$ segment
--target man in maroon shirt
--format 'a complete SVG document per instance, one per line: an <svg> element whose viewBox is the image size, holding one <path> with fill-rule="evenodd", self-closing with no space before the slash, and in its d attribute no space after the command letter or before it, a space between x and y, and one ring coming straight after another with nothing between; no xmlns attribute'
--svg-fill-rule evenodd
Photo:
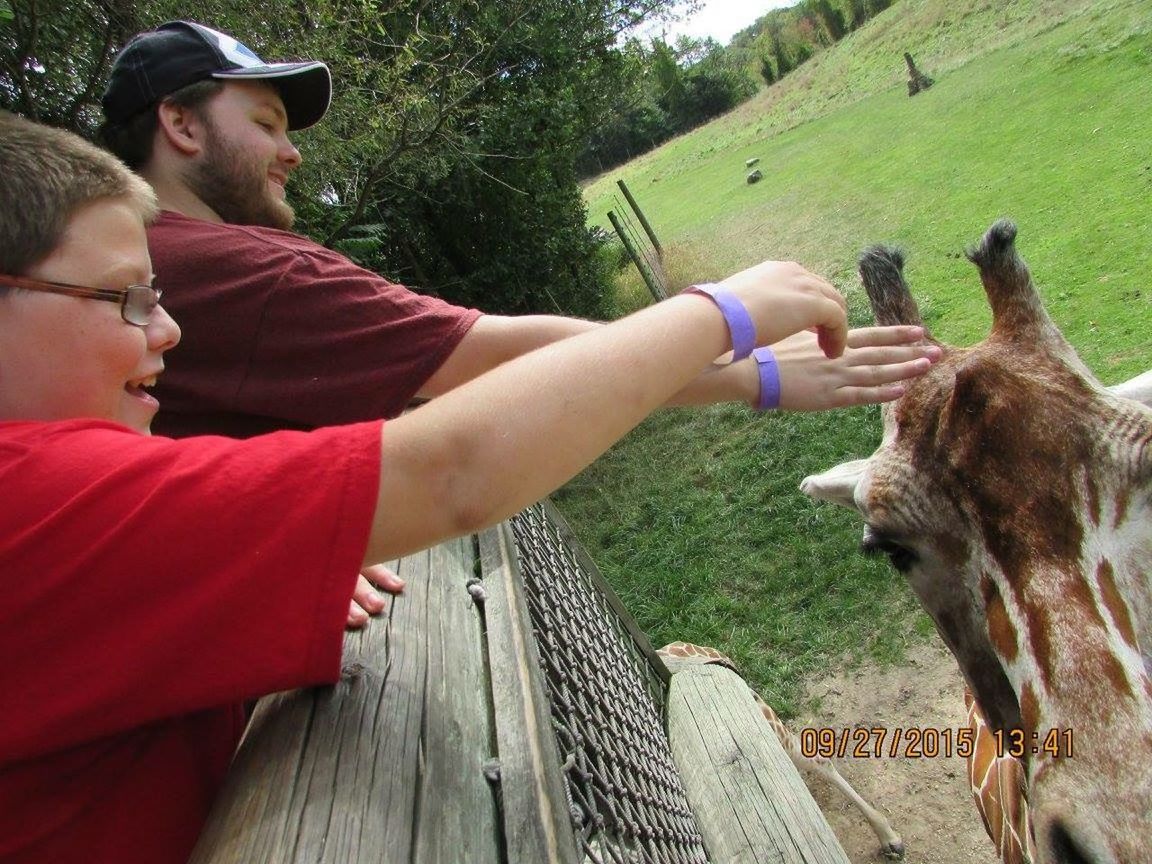
<svg viewBox="0 0 1152 864"><path fill-rule="evenodd" d="M185 339L158 391L165 408L155 423L157 433L175 436L210 433L244 437L280 428L305 428L398 415L412 399L436 397L511 359L558 340L600 327L599 323L555 316L499 316L457 307L411 291L353 264L347 258L289 231L294 213L285 200L285 185L302 158L287 133L319 122L329 105L331 88L327 66L315 61L267 64L230 36L192 22L170 22L133 39L116 60L104 99L103 142L155 188L163 213L149 231L150 250L166 304L181 323ZM918 359L931 356L915 328L866 328L850 332L846 354L829 360L812 335L802 333L742 362L708 368L669 402L680 405L738 398L754 406L809 410L891 400L902 393L902 381L923 371ZM349 616L358 625L384 604L362 578ZM390 591L401 583L381 568L365 575Z"/></svg>

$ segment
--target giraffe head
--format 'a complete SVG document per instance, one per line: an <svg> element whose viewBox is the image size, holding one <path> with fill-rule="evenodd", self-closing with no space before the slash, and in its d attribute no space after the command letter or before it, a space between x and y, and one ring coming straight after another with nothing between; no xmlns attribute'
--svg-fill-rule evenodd
<svg viewBox="0 0 1152 864"><path fill-rule="evenodd" d="M1138 394L1140 385L1111 392L1098 383L1045 313L1026 267L1014 249L1015 226L1002 220L967 255L978 267L994 316L989 338L971 348L945 348L944 356L896 402L883 408L883 442L873 455L804 480L805 493L859 510L865 519L864 550L885 553L908 580L953 654L992 727L1021 751L1040 862L1048 864L1127 864L1147 860L1146 838L1152 837L1152 452L1152 410L1117 393ZM860 272L879 324L922 323L902 275L902 255L891 248L874 247L861 256Z"/></svg>

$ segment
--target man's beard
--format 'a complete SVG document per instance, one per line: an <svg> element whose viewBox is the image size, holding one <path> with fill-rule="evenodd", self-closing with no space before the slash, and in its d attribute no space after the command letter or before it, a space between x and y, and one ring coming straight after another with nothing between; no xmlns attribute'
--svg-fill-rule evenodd
<svg viewBox="0 0 1152 864"><path fill-rule="evenodd" d="M267 172L252 160L251 154L225 140L211 121L205 116L206 135L205 158L187 174L186 182L196 195L228 224L253 225L288 230L294 222L294 211L286 202L273 196L269 189Z"/></svg>

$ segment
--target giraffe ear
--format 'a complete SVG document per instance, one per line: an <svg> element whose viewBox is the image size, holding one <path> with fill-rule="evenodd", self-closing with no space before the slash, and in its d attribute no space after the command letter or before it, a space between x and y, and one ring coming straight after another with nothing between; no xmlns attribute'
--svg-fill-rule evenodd
<svg viewBox="0 0 1152 864"><path fill-rule="evenodd" d="M1109 388L1110 392L1118 396L1142 403L1146 406L1152 407L1152 369L1127 381Z"/></svg>
<svg viewBox="0 0 1152 864"><path fill-rule="evenodd" d="M802 482L800 488L803 493L813 498L839 504L851 509L858 509L855 500L855 490L870 460L862 459L843 463L820 474L808 476Z"/></svg>

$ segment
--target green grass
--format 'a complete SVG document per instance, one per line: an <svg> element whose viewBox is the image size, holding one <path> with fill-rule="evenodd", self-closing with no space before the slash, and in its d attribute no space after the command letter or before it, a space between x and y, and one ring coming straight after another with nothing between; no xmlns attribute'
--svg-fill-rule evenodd
<svg viewBox="0 0 1152 864"><path fill-rule="evenodd" d="M717 277L765 258L790 258L829 276L851 297L855 323L865 323L853 265L859 249L872 242L897 242L909 252L908 277L931 329L944 341L968 345L984 336L991 320L975 270L961 255L998 216L1009 216L1019 224L1019 244L1055 321L1104 383L1116 383L1151 366L1152 315L1152 19L1143 0L1084 2L903 0L861 30L737 110L587 185L590 221L606 224L617 177L624 178L662 238L675 287ZM712 645L728 652L776 707L792 712L804 679L842 655L899 659L903 645L931 630L903 583L882 564L858 555L859 518L835 507L810 503L796 488L805 475L871 452L878 439L877 409L758 417L736 407L667 412L652 418L556 497L603 571L657 645L678 638ZM937 85L908 99L902 55L907 49ZM634 277L624 277L619 291L623 311L648 301ZM744 159L759 156L763 181L746 185Z"/></svg>

